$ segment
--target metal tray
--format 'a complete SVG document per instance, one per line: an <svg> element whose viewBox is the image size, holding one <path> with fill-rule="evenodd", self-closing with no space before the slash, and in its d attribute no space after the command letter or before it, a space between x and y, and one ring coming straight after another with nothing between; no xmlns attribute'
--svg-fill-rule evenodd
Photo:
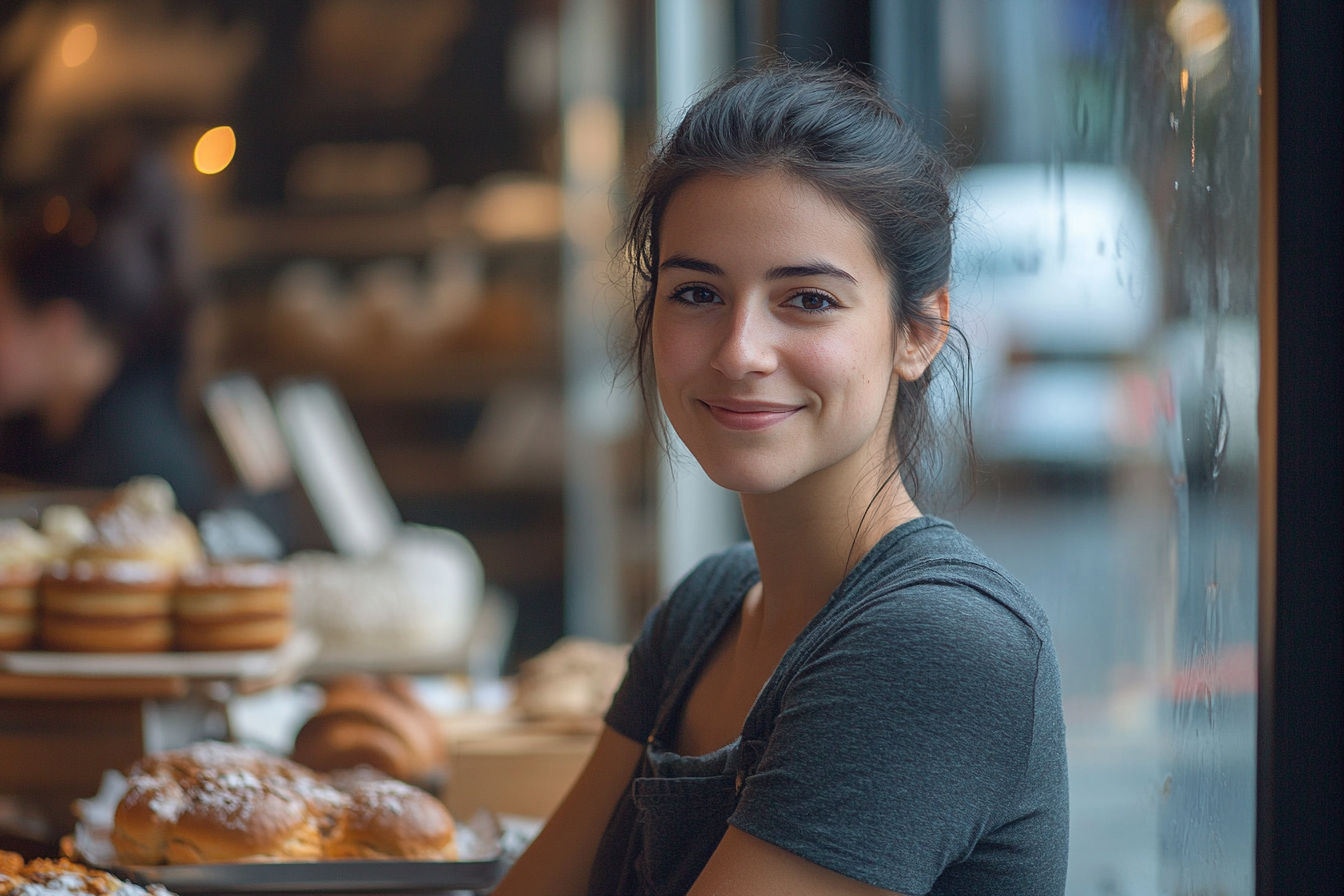
<svg viewBox="0 0 1344 896"><path fill-rule="evenodd" d="M441 893L454 890L485 890L495 885L502 876L505 863L498 857L485 860L449 861L353 860L282 863L214 864L118 867L111 870L129 881L144 886L159 884L183 896L190 894L411 893Z"/></svg>

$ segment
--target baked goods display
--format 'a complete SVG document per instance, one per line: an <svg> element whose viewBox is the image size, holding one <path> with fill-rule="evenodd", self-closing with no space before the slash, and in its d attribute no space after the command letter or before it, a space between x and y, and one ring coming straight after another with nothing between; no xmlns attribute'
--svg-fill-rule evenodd
<svg viewBox="0 0 1344 896"><path fill-rule="evenodd" d="M367 770L360 774L329 777L282 758L237 745L205 742L182 749L150 755L131 768L127 791L116 808L111 840L120 862L129 865L294 861L348 858L451 860L457 856L455 824L442 803L425 791Z"/></svg>
<svg viewBox="0 0 1344 896"><path fill-rule="evenodd" d="M109 873L92 869L66 859L52 859L38 858L27 862L17 853L0 851L0 896L78 896L83 893L98 896L173 896L172 892L153 884L148 889L123 881Z"/></svg>
<svg viewBox="0 0 1344 896"><path fill-rule="evenodd" d="M520 665L514 706L528 719L574 723L600 719L605 713L625 674L629 646L608 644L579 638L564 638L544 652Z"/></svg>
<svg viewBox="0 0 1344 896"><path fill-rule="evenodd" d="M291 590L289 576L281 566L263 563L226 563L214 565L192 567L183 572L178 581L174 602L177 647L190 651L243 650L269 649L283 643L292 632Z"/></svg>
<svg viewBox="0 0 1344 896"><path fill-rule="evenodd" d="M414 697L408 680L396 676L380 679L362 674L337 677L327 684L325 704L297 733L293 755L296 761L322 772L368 766L403 781L430 782L441 776L446 762L446 747L437 719Z"/></svg>
<svg viewBox="0 0 1344 896"><path fill-rule="evenodd" d="M55 505L42 511L39 531L16 519L0 520L0 650L25 650L37 647L55 651L114 653L265 650L280 646L293 632L290 575L280 564L239 562L207 563L197 530L177 508L173 489L160 478L147 476L129 480L89 514L75 506Z"/></svg>

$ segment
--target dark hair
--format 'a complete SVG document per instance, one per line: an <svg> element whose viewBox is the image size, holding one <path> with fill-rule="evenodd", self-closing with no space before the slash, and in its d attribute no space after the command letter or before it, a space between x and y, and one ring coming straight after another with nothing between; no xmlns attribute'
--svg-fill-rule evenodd
<svg viewBox="0 0 1344 896"><path fill-rule="evenodd" d="M969 451L969 352L959 328L937 318L924 300L950 282L954 209L951 194L954 167L909 126L869 81L846 69L785 62L773 62L733 75L692 104L677 127L655 149L645 167L627 227L624 249L633 280L635 333L629 360L648 407L657 407L652 378L651 335L662 218L675 192L689 181L703 174L749 175L779 169L806 182L849 209L868 229L873 253L890 278L894 324L899 331L948 326L952 353L960 363L960 375L952 378ZM899 455L894 475L900 474L914 497L922 474L939 455L928 396L935 368L932 364L917 381L900 383L890 442ZM934 363L947 367L946 349Z"/></svg>
<svg viewBox="0 0 1344 896"><path fill-rule="evenodd" d="M199 295L197 273L186 246L185 207L164 161L158 154L138 154L106 173L82 198L78 189L67 188L42 194L43 202L4 243L2 264L20 303L35 309L62 297L76 302L84 311L94 327L118 345L127 363L142 360L180 361L186 328ZM48 210L54 201L64 206L54 221Z"/></svg>

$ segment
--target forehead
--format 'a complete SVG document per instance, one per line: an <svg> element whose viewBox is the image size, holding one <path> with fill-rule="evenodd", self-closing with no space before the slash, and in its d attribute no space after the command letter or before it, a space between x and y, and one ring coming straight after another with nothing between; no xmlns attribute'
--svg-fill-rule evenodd
<svg viewBox="0 0 1344 896"><path fill-rule="evenodd" d="M767 265L796 260L798 255L823 257L835 263L862 268L864 273L880 272L867 227L852 211L810 183L787 172L774 170L749 175L703 174L685 183L672 195L662 218L659 235L659 263L673 253L720 256L746 253L760 258Z"/></svg>

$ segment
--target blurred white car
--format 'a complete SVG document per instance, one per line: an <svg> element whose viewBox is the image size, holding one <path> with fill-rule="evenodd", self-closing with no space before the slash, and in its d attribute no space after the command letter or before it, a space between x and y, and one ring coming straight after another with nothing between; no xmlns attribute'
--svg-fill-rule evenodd
<svg viewBox="0 0 1344 896"><path fill-rule="evenodd" d="M989 462L1091 468L1103 467L1153 442L1156 403L1152 385L1137 362L1161 320L1154 228L1138 187L1123 169L1100 164L980 166L967 171L961 182L961 208L954 253L953 291L973 352L976 385L974 394L977 449Z"/></svg>

